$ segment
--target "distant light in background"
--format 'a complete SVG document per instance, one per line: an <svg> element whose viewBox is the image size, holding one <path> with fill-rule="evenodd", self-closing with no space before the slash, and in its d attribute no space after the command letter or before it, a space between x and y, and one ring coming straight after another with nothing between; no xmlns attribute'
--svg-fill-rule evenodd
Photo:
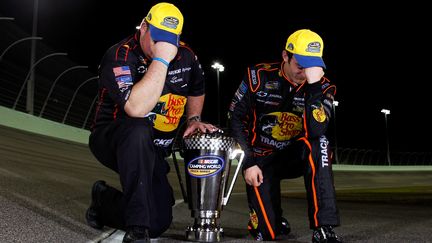
<svg viewBox="0 0 432 243"><path fill-rule="evenodd" d="M387 120L387 115L391 114L390 113L390 110L386 109L382 109L381 112L384 114L385 118L385 124L386 134L386 138L387 154L386 152L387 156L387 161L390 166L391 164L390 156L389 141L389 136Z"/></svg>
<svg viewBox="0 0 432 243"><path fill-rule="evenodd" d="M217 116L218 126L221 126L220 119L220 89L219 72L223 72L225 67L217 62L215 62L211 67L214 69L216 69L217 77Z"/></svg>
<svg viewBox="0 0 432 243"><path fill-rule="evenodd" d="M15 19L12 17L0 17L0 20L9 20L13 21Z"/></svg>

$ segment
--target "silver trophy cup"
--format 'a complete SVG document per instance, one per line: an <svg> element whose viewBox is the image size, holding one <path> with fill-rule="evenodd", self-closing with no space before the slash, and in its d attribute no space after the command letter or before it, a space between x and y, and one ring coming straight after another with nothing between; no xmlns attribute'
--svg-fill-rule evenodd
<svg viewBox="0 0 432 243"><path fill-rule="evenodd" d="M194 224L186 229L186 238L191 241L208 242L215 242L220 241L223 237L223 229L217 221L221 214L222 209L227 203L232 190L243 160L244 152L237 148L233 138L226 136L220 132L216 132L211 134L205 134L197 133L185 138L184 137L185 159L185 170L187 186L188 204L191 211L191 215L194 219ZM226 191L232 160L239 157L237 168L230 184L228 191Z"/></svg>

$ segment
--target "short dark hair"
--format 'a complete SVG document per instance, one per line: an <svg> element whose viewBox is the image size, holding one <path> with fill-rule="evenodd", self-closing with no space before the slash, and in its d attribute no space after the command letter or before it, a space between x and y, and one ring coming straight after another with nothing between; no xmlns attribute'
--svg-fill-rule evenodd
<svg viewBox="0 0 432 243"><path fill-rule="evenodd" d="M290 51L284 50L288 53L287 54L289 60L293 57L293 53L289 52Z"/></svg>

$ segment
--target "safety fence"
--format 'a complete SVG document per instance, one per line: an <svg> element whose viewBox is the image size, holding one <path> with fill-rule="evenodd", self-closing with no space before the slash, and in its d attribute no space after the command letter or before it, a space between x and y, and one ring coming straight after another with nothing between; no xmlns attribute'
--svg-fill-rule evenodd
<svg viewBox="0 0 432 243"><path fill-rule="evenodd" d="M335 162L337 164L367 165L432 165L432 152L390 152L390 161L388 161L387 155L386 151L375 150L367 149L345 148L337 148L337 158Z"/></svg>
<svg viewBox="0 0 432 243"><path fill-rule="evenodd" d="M42 37L32 37L15 24L12 18L2 18L0 20L0 64L0 105L9 108L61 123L89 130L94 114L97 91L97 74L87 66L75 63L66 53L53 49L44 42Z"/></svg>

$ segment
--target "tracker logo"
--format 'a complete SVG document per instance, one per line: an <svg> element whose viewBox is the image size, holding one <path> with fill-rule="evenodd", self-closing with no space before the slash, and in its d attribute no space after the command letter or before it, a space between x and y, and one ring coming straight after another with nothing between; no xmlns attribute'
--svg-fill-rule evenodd
<svg viewBox="0 0 432 243"><path fill-rule="evenodd" d="M328 167L329 165L328 147L328 139L327 141L326 137L322 136L321 138L320 136L320 140L321 156L321 165L324 169L324 167Z"/></svg>
<svg viewBox="0 0 432 243"><path fill-rule="evenodd" d="M167 147L172 143L174 138L170 138L172 139L154 139L154 143L156 146L163 147Z"/></svg>
<svg viewBox="0 0 432 243"><path fill-rule="evenodd" d="M280 141L280 142L270 139L266 137L260 136L261 138L261 142L267 145L269 145L278 149L281 150L286 147L292 142L288 141Z"/></svg>

